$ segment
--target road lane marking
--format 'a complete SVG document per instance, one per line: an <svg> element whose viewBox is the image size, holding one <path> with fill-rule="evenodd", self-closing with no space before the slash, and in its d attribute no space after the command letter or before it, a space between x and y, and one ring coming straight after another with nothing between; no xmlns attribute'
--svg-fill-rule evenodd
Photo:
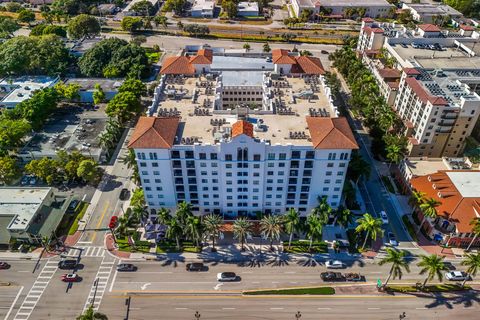
<svg viewBox="0 0 480 320"><path fill-rule="evenodd" d="M110 201L107 201L105 205L104 209L99 221L98 222L96 226L96 229L99 229L101 224L102 224L104 218L107 211L108 210ZM93 243L95 241L97 233L98 232L94 231L91 239L89 240Z"/></svg>
<svg viewBox="0 0 480 320"><path fill-rule="evenodd" d="M294 274L297 272L293 271L288 271L283 273L287 274Z"/></svg>
<svg viewBox="0 0 480 320"><path fill-rule="evenodd" d="M414 309L418 310L427 310L427 308L425 307L418 307Z"/></svg>
<svg viewBox="0 0 480 320"><path fill-rule="evenodd" d="M381 308L373 307L371 307L366 309L370 310L378 310Z"/></svg>
<svg viewBox="0 0 480 320"><path fill-rule="evenodd" d="M234 310L237 308L229 307L226 307L222 308L222 310Z"/></svg>
<svg viewBox="0 0 480 320"><path fill-rule="evenodd" d="M331 308L327 307L323 307L321 308L317 308L317 310L331 310Z"/></svg>
<svg viewBox="0 0 480 320"><path fill-rule="evenodd" d="M370 272L370 274L380 274L383 272Z"/></svg>
<svg viewBox="0 0 480 320"><path fill-rule="evenodd" d="M115 283L116 278L118 273L118 271L116 270L113 277L110 288L109 287L109 292L112 292L113 287Z"/></svg>
<svg viewBox="0 0 480 320"><path fill-rule="evenodd" d="M292 284L298 284L298 282L289 282Z"/></svg>
<svg viewBox="0 0 480 320"><path fill-rule="evenodd" d="M13 309L16 304L18 299L22 292L24 288L23 286L22 286L17 294L11 306L10 306L9 310L4 319L5 320L7 320L9 317Z"/></svg>
<svg viewBox="0 0 480 320"><path fill-rule="evenodd" d="M23 273L31 273L31 271L27 270L21 270L16 272Z"/></svg>
<svg viewBox="0 0 480 320"><path fill-rule="evenodd" d="M179 310L186 310L189 308L181 307L177 307L174 309Z"/></svg>
<svg viewBox="0 0 480 320"><path fill-rule="evenodd" d="M259 284L261 282L256 281L254 282L251 283L253 284Z"/></svg>
<svg viewBox="0 0 480 320"><path fill-rule="evenodd" d="M254 272L250 271L245 271L240 273L244 274L251 274Z"/></svg>
<svg viewBox="0 0 480 320"><path fill-rule="evenodd" d="M279 307L274 307L270 308L270 310L282 310L285 308Z"/></svg>

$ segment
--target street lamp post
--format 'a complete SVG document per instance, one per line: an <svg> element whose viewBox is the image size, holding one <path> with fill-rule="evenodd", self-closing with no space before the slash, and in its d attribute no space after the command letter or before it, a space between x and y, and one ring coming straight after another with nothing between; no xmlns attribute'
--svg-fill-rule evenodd
<svg viewBox="0 0 480 320"><path fill-rule="evenodd" d="M97 291L98 286L99 278L96 278L95 282L94 280L94 284L95 288L93 298L91 302L91 306L93 309L94 305Z"/></svg>
<svg viewBox="0 0 480 320"><path fill-rule="evenodd" d="M125 305L127 306L126 315L124 319L124 320L128 320L129 318L129 314L131 301L131 297L129 296L125 301Z"/></svg>

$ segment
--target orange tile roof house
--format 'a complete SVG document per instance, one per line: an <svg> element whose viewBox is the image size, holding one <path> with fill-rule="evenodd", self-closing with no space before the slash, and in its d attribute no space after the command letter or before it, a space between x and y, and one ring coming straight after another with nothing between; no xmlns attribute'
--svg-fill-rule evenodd
<svg viewBox="0 0 480 320"><path fill-rule="evenodd" d="M442 170L432 174L424 176L414 177L410 180L412 188L417 191L425 193L427 199L432 198L441 203L436 209L438 216L436 219L427 219L423 227L432 238L445 243L448 241L449 245L464 246L468 246L473 237L472 233L472 227L470 223L473 219L480 218L480 171L472 170L456 170L454 171ZM420 220L423 220L423 215L420 211ZM480 245L479 241L474 245Z"/></svg>

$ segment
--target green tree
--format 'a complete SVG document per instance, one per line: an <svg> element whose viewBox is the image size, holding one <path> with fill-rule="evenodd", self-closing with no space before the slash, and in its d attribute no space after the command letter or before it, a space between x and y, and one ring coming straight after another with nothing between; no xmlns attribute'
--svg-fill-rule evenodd
<svg viewBox="0 0 480 320"><path fill-rule="evenodd" d="M352 152L351 159L349 163L348 168L347 174L351 180L352 179L357 184L360 179L363 178L368 180L370 176L371 172L371 164L366 161L363 158L358 152Z"/></svg>
<svg viewBox="0 0 480 320"><path fill-rule="evenodd" d="M11 157L7 156L4 156L0 157L0 183L8 185L12 183L13 181L19 177L21 172L19 168L15 159Z"/></svg>
<svg viewBox="0 0 480 320"><path fill-rule="evenodd" d="M401 250L398 251L392 248L386 248L386 256L381 259L378 264L381 266L385 264L390 264L391 266L388 276L384 284L385 288L388 284L390 278L397 279L395 278L401 279L403 275L403 269L408 272L410 272L409 263L405 260L407 251Z"/></svg>
<svg viewBox="0 0 480 320"><path fill-rule="evenodd" d="M23 9L18 12L17 20L18 20L19 22L31 24L29 23L35 21L35 13L31 10L27 9Z"/></svg>
<svg viewBox="0 0 480 320"><path fill-rule="evenodd" d="M13 2L7 2L5 5L5 7L6 11L16 13L24 9L22 5L20 3L11 1Z"/></svg>
<svg viewBox="0 0 480 320"><path fill-rule="evenodd" d="M233 226L233 231L234 237L240 241L241 245L241 251L245 251L245 249L244 245L248 236L249 236L252 228L252 224L245 217L241 217L234 221Z"/></svg>
<svg viewBox="0 0 480 320"><path fill-rule="evenodd" d="M263 46L263 52L268 53L272 50L271 49L268 43L265 43Z"/></svg>
<svg viewBox="0 0 480 320"><path fill-rule="evenodd" d="M54 88L44 88L35 92L30 99L25 100L21 102L12 110L4 115L7 118L16 118L20 117L25 119L30 122L30 124L33 130L37 130L42 127L43 124L47 117L57 108L58 94Z"/></svg>
<svg viewBox="0 0 480 320"><path fill-rule="evenodd" d="M408 202L412 207L416 207L425 202L426 193L414 190L413 190Z"/></svg>
<svg viewBox="0 0 480 320"><path fill-rule="evenodd" d="M480 17L480 1L476 0L444 0L443 2L448 5L454 8L462 13L466 16L471 17L476 17L476 18Z"/></svg>
<svg viewBox="0 0 480 320"><path fill-rule="evenodd" d="M162 15L156 15L153 20L156 26L161 26L165 29L167 28L168 24L168 20L166 16Z"/></svg>
<svg viewBox="0 0 480 320"><path fill-rule="evenodd" d="M189 216L188 216L184 227L185 229L185 233L191 238L193 242L195 242L197 247L199 248L201 247L200 240L202 233L202 224L200 218L196 216L192 215L191 215Z"/></svg>
<svg viewBox="0 0 480 320"><path fill-rule="evenodd" d="M108 320L108 318L105 314L92 310L94 309L90 306L84 313L76 318L76 320Z"/></svg>
<svg viewBox="0 0 480 320"><path fill-rule="evenodd" d="M31 131L31 127L27 120L23 119L18 120L14 120L6 118L0 118L0 155L19 147L23 145L23 140L26 135Z"/></svg>
<svg viewBox="0 0 480 320"><path fill-rule="evenodd" d="M228 18L232 19L236 17L238 13L238 6L236 2L232 0L223 0L222 3L222 7L224 12L227 14Z"/></svg>
<svg viewBox="0 0 480 320"><path fill-rule="evenodd" d="M94 160L87 159L82 161L81 161L78 166L77 172L77 176L87 182L91 184L92 184L99 180L100 176L100 171L98 165Z"/></svg>
<svg viewBox="0 0 480 320"><path fill-rule="evenodd" d="M308 22L313 13L313 11L309 9L306 9L301 11L299 18L302 22Z"/></svg>
<svg viewBox="0 0 480 320"><path fill-rule="evenodd" d="M95 84L93 95L93 101L96 105L104 102L106 98L105 92L103 90L100 84L96 83L98 84Z"/></svg>
<svg viewBox="0 0 480 320"><path fill-rule="evenodd" d="M121 24L122 30L130 32L134 32L137 31L143 27L143 21L141 18L137 17L126 16L122 18Z"/></svg>
<svg viewBox="0 0 480 320"><path fill-rule="evenodd" d="M467 251L471 250L470 249L470 248L480 234L480 218L475 218L470 221L470 225L472 226L472 230L473 238L469 244L466 250Z"/></svg>
<svg viewBox="0 0 480 320"><path fill-rule="evenodd" d="M142 96L146 95L147 91L147 88L144 82L138 79L137 79L130 78L125 80L118 90L119 93L126 92L130 92L134 94L138 99Z"/></svg>
<svg viewBox="0 0 480 320"><path fill-rule="evenodd" d="M179 252L181 250L180 239L183 233L183 231L181 223L176 218L172 218L168 221L167 226L167 228L166 235L168 239L175 239L176 243L176 248Z"/></svg>
<svg viewBox="0 0 480 320"><path fill-rule="evenodd" d="M249 52L251 48L250 44L246 43L243 45L243 49L244 49L248 52Z"/></svg>
<svg viewBox="0 0 480 320"><path fill-rule="evenodd" d="M275 240L279 240L283 227L282 218L277 215L267 215L262 218L260 222L260 229L262 233L265 238L270 239L270 250L273 251L273 243Z"/></svg>
<svg viewBox="0 0 480 320"><path fill-rule="evenodd" d="M315 240L320 240L322 236L324 222L323 221L317 214L313 213L307 217L306 224L307 231L306 233L310 240L309 249L309 251L311 251L314 239Z"/></svg>
<svg viewBox="0 0 480 320"><path fill-rule="evenodd" d="M299 213L293 208L290 208L288 212L284 215L284 224L285 230L289 235L289 239L288 248L290 249L293 236L294 232L298 232L301 226Z"/></svg>
<svg viewBox="0 0 480 320"><path fill-rule="evenodd" d="M467 280L471 277L475 277L477 273L480 268L480 253L476 253L474 254L466 254L466 255L461 263L462 266L466 266L467 270L466 271L467 275L463 281L462 283L462 287L464 287Z"/></svg>
<svg viewBox="0 0 480 320"><path fill-rule="evenodd" d="M193 24L183 25L183 30L189 34L189 35L197 37L200 36L204 36L210 33L209 27L205 25Z"/></svg>
<svg viewBox="0 0 480 320"><path fill-rule="evenodd" d="M100 34L101 28L100 24L97 18L93 16L85 14L80 14L72 19L68 22L67 29L69 37L75 39L92 38Z"/></svg>
<svg viewBox="0 0 480 320"><path fill-rule="evenodd" d="M134 190L130 200L130 204L133 206L139 206L144 207L146 204L144 194L144 192L142 188L138 188Z"/></svg>
<svg viewBox="0 0 480 320"><path fill-rule="evenodd" d="M61 170L61 166L57 160L51 159L44 157L44 158L32 160L27 164L26 163L25 168L26 172L32 174L45 181L49 185L51 185L55 182L61 181L63 178L63 174Z"/></svg>
<svg viewBox="0 0 480 320"><path fill-rule="evenodd" d="M60 37L65 37L67 36L67 32L65 28L61 26L56 25L52 25L44 23L42 23L35 25L32 29L29 36L40 36L45 35L52 34L56 35Z"/></svg>
<svg viewBox="0 0 480 320"><path fill-rule="evenodd" d="M177 205L177 209L175 215L176 218L178 219L182 226L185 226L187 221L188 217L193 216L192 209L192 205L185 201L183 201Z"/></svg>
<svg viewBox="0 0 480 320"><path fill-rule="evenodd" d="M106 114L111 117L116 117L120 123L124 123L132 118L141 111L141 105L140 100L136 97L134 93L128 91L116 94L113 99L109 101L105 110Z"/></svg>
<svg viewBox="0 0 480 320"><path fill-rule="evenodd" d="M187 1L185 0L166 0L164 5L162 8L162 10L167 11L173 11L176 15L180 15L183 11L183 9Z"/></svg>
<svg viewBox="0 0 480 320"><path fill-rule="evenodd" d="M155 9L152 4L152 3L146 0L142 0L135 3L134 4L130 9L140 15L145 16L150 16L154 14L155 13Z"/></svg>
<svg viewBox="0 0 480 320"><path fill-rule="evenodd" d="M135 44L139 46L143 45L142 44L147 42L147 37L144 35L135 35L137 36L133 36L131 40L131 43Z"/></svg>
<svg viewBox="0 0 480 320"><path fill-rule="evenodd" d="M334 212L335 219L335 223L336 223L342 226L343 228L347 228L353 221L354 216L352 212L348 209L343 207L344 206L339 206Z"/></svg>
<svg viewBox="0 0 480 320"><path fill-rule="evenodd" d="M420 255L421 261L417 265L422 268L420 271L420 275L428 274L422 286L424 289L428 281L433 280L436 276L439 281L442 281L443 277L443 271L448 270L443 260L445 257L434 254L430 255Z"/></svg>
<svg viewBox="0 0 480 320"><path fill-rule="evenodd" d="M172 218L170 210L165 208L161 208L157 211L157 215L159 223L166 225L168 225L169 222Z"/></svg>
<svg viewBox="0 0 480 320"><path fill-rule="evenodd" d="M3 38L10 38L16 30L18 30L20 27L16 21L10 17L6 16L0 16L0 37Z"/></svg>
<svg viewBox="0 0 480 320"><path fill-rule="evenodd" d="M363 250L369 237L373 240L376 240L378 235L382 236L383 232L382 227L382 220L378 218L375 218L368 213L365 213L362 218L357 219L358 226L355 229L357 233L366 232L365 238L362 247Z"/></svg>
<svg viewBox="0 0 480 320"><path fill-rule="evenodd" d="M55 85L55 89L60 96L67 100L73 101L74 100L78 100L80 97L80 85L76 84L70 84L66 85L65 83L61 82L60 82Z"/></svg>
<svg viewBox="0 0 480 320"><path fill-rule="evenodd" d="M427 217L432 219L436 218L438 214L436 208L441 205L441 202L440 202L433 198L429 198L424 200L424 202L419 205L420 208L423 214L423 218L421 224L420 222L420 227L421 229Z"/></svg>
<svg viewBox="0 0 480 320"><path fill-rule="evenodd" d="M220 236L220 232L223 222L223 220L221 216L216 214L210 214L203 217L203 222L205 233L206 233L208 237L212 239L212 252L216 252L215 243L215 239L219 237Z"/></svg>

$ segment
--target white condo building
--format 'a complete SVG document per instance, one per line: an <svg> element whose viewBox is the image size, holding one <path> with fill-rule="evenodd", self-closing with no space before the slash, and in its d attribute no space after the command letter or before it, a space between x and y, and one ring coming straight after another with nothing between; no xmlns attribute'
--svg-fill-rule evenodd
<svg viewBox="0 0 480 320"><path fill-rule="evenodd" d="M346 119L337 116L337 111L331 102L330 89L324 83L320 60L308 56L308 62L293 53L283 50L273 50L273 60L259 57L239 57L224 55L218 56L220 64L215 64L216 55L200 49L196 56L167 59L162 70L164 85L158 108L154 115L140 118L128 146L135 151L142 185L149 209L175 208L179 202L186 201L192 204L197 214L212 213L223 214L225 218L233 218L239 215L254 215L258 212L269 213L283 213L293 207L305 216L318 204L318 197L326 196L330 205L335 208L339 206L351 151L358 148L356 141ZM230 72L236 72L238 81L237 86L247 85L247 89L237 88L236 105L224 100L225 88L223 83L226 73L232 87L234 80ZM274 61L286 63L296 76L277 74ZM259 96L259 104L248 104L250 94L256 94L257 85L263 94ZM201 74L195 74L195 67L188 67L188 61L204 63L210 67L201 66ZM177 71L194 73L178 75ZM207 59L199 58L199 54L207 55ZM279 59L287 54L291 59ZM261 79L258 83L250 79ZM245 64L234 64L241 61Z"/></svg>

